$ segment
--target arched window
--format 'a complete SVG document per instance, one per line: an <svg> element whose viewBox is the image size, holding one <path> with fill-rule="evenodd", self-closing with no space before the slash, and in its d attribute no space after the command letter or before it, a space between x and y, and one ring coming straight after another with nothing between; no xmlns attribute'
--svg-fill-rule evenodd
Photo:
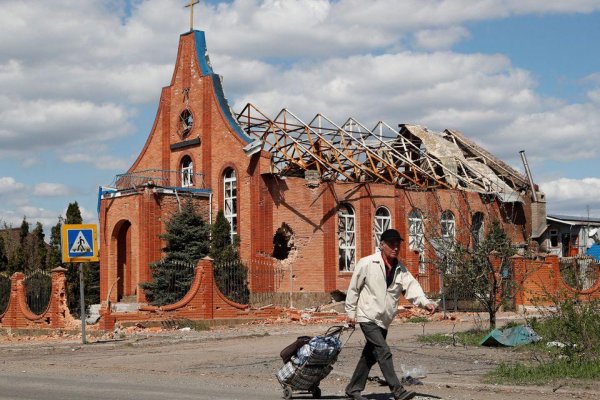
<svg viewBox="0 0 600 400"><path fill-rule="evenodd" d="M417 209L413 209L409 214L408 220L409 230L409 249L414 251L423 252L424 248L424 234L423 217L421 211Z"/></svg>
<svg viewBox="0 0 600 400"><path fill-rule="evenodd" d="M455 237L455 216L451 211L447 210L442 213L440 222L441 234L443 240L450 243L454 241Z"/></svg>
<svg viewBox="0 0 600 400"><path fill-rule="evenodd" d="M347 204L341 204L338 209L338 228L339 250L339 271L349 271L353 270L355 262L356 244L355 214L353 208Z"/></svg>
<svg viewBox="0 0 600 400"><path fill-rule="evenodd" d="M391 228L391 216L390 212L387 208L382 206L377 209L375 213L374 226L375 246L376 250L379 249L381 234L386 230Z"/></svg>
<svg viewBox="0 0 600 400"><path fill-rule="evenodd" d="M190 156L184 156L181 162L181 187L188 187L193 186L193 173L194 175L193 166L193 162Z"/></svg>
<svg viewBox="0 0 600 400"><path fill-rule="evenodd" d="M236 174L233 169L229 168L224 172L224 215L230 224L232 241L237 232L237 185Z"/></svg>
<svg viewBox="0 0 600 400"><path fill-rule="evenodd" d="M484 216L482 212L476 212L472 217L471 230L471 234L473 241L474 247L478 246L480 242L484 240Z"/></svg>

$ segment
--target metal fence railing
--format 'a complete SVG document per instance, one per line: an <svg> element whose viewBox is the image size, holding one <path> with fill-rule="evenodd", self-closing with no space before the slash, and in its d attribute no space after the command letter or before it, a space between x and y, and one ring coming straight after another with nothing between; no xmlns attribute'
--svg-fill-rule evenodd
<svg viewBox="0 0 600 400"><path fill-rule="evenodd" d="M214 264L214 271L215 281L219 289L228 299L241 304L249 304L248 270L245 264L238 260L231 260L233 261L220 262Z"/></svg>
<svg viewBox="0 0 600 400"><path fill-rule="evenodd" d="M131 189L145 185L150 184L158 186L205 188L204 176L200 173L195 173L179 170L146 169L130 173L118 174L110 185L119 190Z"/></svg>
<svg viewBox="0 0 600 400"><path fill-rule="evenodd" d="M188 262L172 260L161 260L151 265L152 277L152 281L144 287L148 300L154 305L160 306L169 304L173 304L182 299L190 289L194 278L196 264Z"/></svg>
<svg viewBox="0 0 600 400"><path fill-rule="evenodd" d="M596 283L598 279L599 269L599 263L591 256L577 256L573 257L564 257L559 259L559 267L562 278L571 287L578 290L586 290L592 288Z"/></svg>
<svg viewBox="0 0 600 400"><path fill-rule="evenodd" d="M31 311L36 314L42 314L47 309L50 299L52 282L51 275L49 272L38 269L29 273L24 280L24 284L28 306Z"/></svg>
<svg viewBox="0 0 600 400"><path fill-rule="evenodd" d="M289 304L289 293L281 293L280 289L284 278L284 269L281 261L270 258L251 259L250 264L249 278L250 288L250 303L254 306L279 305L281 306Z"/></svg>

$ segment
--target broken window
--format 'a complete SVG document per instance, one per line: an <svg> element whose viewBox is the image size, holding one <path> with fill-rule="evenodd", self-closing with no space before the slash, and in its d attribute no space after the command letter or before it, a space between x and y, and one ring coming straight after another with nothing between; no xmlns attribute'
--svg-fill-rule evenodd
<svg viewBox="0 0 600 400"><path fill-rule="evenodd" d="M382 206L377 209L375 213L374 227L375 245L375 250L379 249L380 240L382 233L386 230L391 228L391 216L390 212L387 208Z"/></svg>
<svg viewBox="0 0 600 400"><path fill-rule="evenodd" d="M184 138L189 134L192 129L193 125L193 117L191 111L187 109L184 109L180 115L179 128L179 133L182 138Z"/></svg>
<svg viewBox="0 0 600 400"><path fill-rule="evenodd" d="M408 220L409 230L409 249L415 251L423 253L424 248L424 234L423 217L421 211L418 209L413 209L409 214Z"/></svg>
<svg viewBox="0 0 600 400"><path fill-rule="evenodd" d="M186 156L182 159L181 166L181 187L189 187L193 185L193 164L192 160L190 156Z"/></svg>
<svg viewBox="0 0 600 400"><path fill-rule="evenodd" d="M555 248L559 246L559 234L558 230L550 230L550 246Z"/></svg>
<svg viewBox="0 0 600 400"><path fill-rule="evenodd" d="M449 210L447 210L442 213L440 223L441 232L442 238L445 242L450 243L454 242L455 236L455 215Z"/></svg>
<svg viewBox="0 0 600 400"><path fill-rule="evenodd" d="M289 254L293 247L293 232L290 226L285 223L282 223L281 227L277 229L277 230L273 238L273 252L272 256L279 260L284 260L288 258Z"/></svg>
<svg viewBox="0 0 600 400"><path fill-rule="evenodd" d="M347 204L341 204L338 209L338 228L339 250L339 271L349 271L353 270L355 262L356 243L355 214L353 208Z"/></svg>
<svg viewBox="0 0 600 400"><path fill-rule="evenodd" d="M425 275L426 273L426 268L425 257L423 252L420 252L419 255L419 274L421 275Z"/></svg>
<svg viewBox="0 0 600 400"><path fill-rule="evenodd" d="M236 174L233 169L229 168L224 172L224 215L230 224L231 230L231 235L232 243L234 243L234 238L237 232L237 183Z"/></svg>

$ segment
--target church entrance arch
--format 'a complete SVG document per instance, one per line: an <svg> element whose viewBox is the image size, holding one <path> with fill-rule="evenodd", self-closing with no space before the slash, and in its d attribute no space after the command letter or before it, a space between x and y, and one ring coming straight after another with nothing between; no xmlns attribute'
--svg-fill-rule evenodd
<svg viewBox="0 0 600 400"><path fill-rule="evenodd" d="M131 296L136 294L136 283L132 273L131 240L131 223L125 219L115 225L113 237L113 242L115 246L116 270L116 289L117 303L126 297Z"/></svg>

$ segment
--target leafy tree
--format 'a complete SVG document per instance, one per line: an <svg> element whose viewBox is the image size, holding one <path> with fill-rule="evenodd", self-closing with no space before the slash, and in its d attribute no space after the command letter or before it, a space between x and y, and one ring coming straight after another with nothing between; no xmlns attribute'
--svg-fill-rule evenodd
<svg viewBox="0 0 600 400"><path fill-rule="evenodd" d="M180 210L174 213L166 224L166 232L159 237L167 243L162 250L166 254L164 259L150 265L153 281L142 283L141 286L144 290L148 301L155 305L171 304L181 299L189 289L194 277L194 268L200 259L208 254L210 245L209 232L209 227L195 208L191 198L189 197Z"/></svg>
<svg viewBox="0 0 600 400"><path fill-rule="evenodd" d="M514 255L515 251L510 240L498 221L493 221L488 234L482 241L477 241L471 249L459 243L453 243L451 250L446 253L446 266L451 265L444 278L449 286L462 292L471 293L477 302L481 304L489 314L490 327L496 327L496 315L501 306L506 305L511 301L515 284L510 257ZM493 267L492 258L499 258L500 268Z"/></svg>
<svg viewBox="0 0 600 400"><path fill-rule="evenodd" d="M249 291L247 285L247 269L241 261L237 250L238 244L231 242L231 230L230 225L222 210L220 210L212 227L212 237L210 251L210 255L214 262L214 266L215 280L219 288L224 295L233 301L244 304L249 303Z"/></svg>

